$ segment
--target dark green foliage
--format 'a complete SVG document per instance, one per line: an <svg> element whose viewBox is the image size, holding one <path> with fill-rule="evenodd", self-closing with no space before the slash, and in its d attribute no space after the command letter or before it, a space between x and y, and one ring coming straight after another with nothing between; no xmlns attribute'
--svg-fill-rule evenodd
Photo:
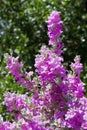
<svg viewBox="0 0 87 130"><path fill-rule="evenodd" d="M66 50L66 58L67 60L71 60L71 56L72 57L77 54L80 54L84 63L86 60L86 53L87 47L86 43L87 37L86 38L87 28L87 8L86 1L80 0L61 0L63 1L57 0L48 0L50 1L42 0L26 0L14 0L16 1L8 0L1 0L0 3L0 8L1 6L0 13L0 25L1 29L0 36L0 40L1 42L0 47L1 61L3 58L3 54L8 52L9 53L13 55L19 55L20 57L27 66L28 68L30 64L33 68L34 61L34 57L38 50L42 44L47 44L48 42L47 33L47 29L45 21L52 10L57 10L61 12L61 16L64 22L64 30L62 38L65 44Z"/></svg>

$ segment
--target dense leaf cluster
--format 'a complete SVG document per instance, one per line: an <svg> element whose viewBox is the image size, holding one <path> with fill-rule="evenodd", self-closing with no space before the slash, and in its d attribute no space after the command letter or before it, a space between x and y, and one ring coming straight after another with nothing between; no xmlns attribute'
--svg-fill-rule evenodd
<svg viewBox="0 0 87 130"><path fill-rule="evenodd" d="M65 45L66 47L66 59L71 61L71 57L76 54L81 54L84 63L86 60L86 53L87 47L86 42L87 36L86 38L87 28L87 24L86 26L87 18L87 6L85 1L79 0L74 1L74 2L70 0L63 0L61 1L57 0L51 1L53 0L48 1L44 0L40 1L41 0L20 0L16 1L8 0L1 0L0 3L0 42L1 40L0 49L0 56L2 61L3 59L3 54L8 52L11 54L16 55L20 55L22 60L24 60L26 65L29 64L32 66L34 62L34 57L37 52L39 47L43 44L46 44L48 40L46 33L47 30L45 20L52 10L57 10L61 12L61 16L64 22L64 32L62 37L64 41L66 41Z"/></svg>

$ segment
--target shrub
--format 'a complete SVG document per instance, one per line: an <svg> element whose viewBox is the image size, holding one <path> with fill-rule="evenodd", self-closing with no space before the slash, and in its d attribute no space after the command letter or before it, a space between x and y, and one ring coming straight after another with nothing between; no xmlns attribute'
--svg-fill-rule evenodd
<svg viewBox="0 0 87 130"><path fill-rule="evenodd" d="M3 105L5 105L7 110L9 114L13 116L13 121L12 119L10 123L7 119L5 122L1 116L0 127L1 129L12 130L17 130L15 129L24 130L47 130L70 129L74 130L87 129L87 99L84 94L85 93L84 84L81 80L80 77L80 73L82 72L83 66L80 62L80 56L76 56L73 63L70 64L71 71L66 69L64 65L64 60L62 55L63 51L63 49L62 49L64 45L60 40L60 36L62 32L62 28L63 22L60 18L60 13L56 11L53 11L47 20L48 28L49 45L51 45L51 47L42 46L41 51L40 49L40 54L36 56L35 61L35 65L36 69L35 71L37 75L35 77L33 72L32 71L28 72L23 71L22 66L23 68L23 66L22 62L18 61L18 57L15 58L9 55L6 56L7 62L7 66L10 70L10 72L15 78L18 84L22 84L25 88L26 90L24 94L13 93L7 92L4 94L4 98Z"/></svg>

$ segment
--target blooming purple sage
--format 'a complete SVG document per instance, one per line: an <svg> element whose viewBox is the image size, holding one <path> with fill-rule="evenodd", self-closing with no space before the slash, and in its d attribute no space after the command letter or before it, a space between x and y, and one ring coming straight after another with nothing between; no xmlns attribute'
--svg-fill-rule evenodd
<svg viewBox="0 0 87 130"><path fill-rule="evenodd" d="M0 122L0 130L54 130L69 130L67 129L76 130L87 130L87 99L84 94L85 92L84 84L81 80L80 75L82 71L82 65L80 62L80 57L76 56L74 60L74 63L71 63L70 68L71 66L71 71L67 71L64 66L63 64L64 60L62 56L63 51L62 49L64 45L64 44L60 42L60 36L62 32L62 28L63 22L60 17L60 13L56 11L53 11L49 17L47 22L48 28L49 45L52 45L49 48L45 46L41 47L40 54L37 55L35 59L35 65L37 76L35 77L33 76L33 72L23 72L22 68L23 66L22 62L18 62L18 57L16 58L9 56L7 56L7 68L8 66L10 72L15 78L18 83L22 84L22 86L26 87L26 93L24 94L13 93L7 92L5 93L4 98L3 104L7 107L7 111L12 115L14 116L13 122L8 121L4 121L2 116L0 116L1 117ZM32 92L30 96L27 95L28 92Z"/></svg>

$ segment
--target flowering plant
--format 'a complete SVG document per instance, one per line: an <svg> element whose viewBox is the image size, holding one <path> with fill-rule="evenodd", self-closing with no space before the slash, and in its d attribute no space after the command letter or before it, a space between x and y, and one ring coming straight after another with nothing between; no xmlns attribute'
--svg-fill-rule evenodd
<svg viewBox="0 0 87 130"><path fill-rule="evenodd" d="M0 123L0 130L69 130L67 129L76 130L87 130L87 100L84 94L85 93L84 84L81 80L80 78L80 74L82 71L83 66L80 62L80 57L76 56L73 64L72 62L70 66L72 71L68 71L64 66L64 60L62 56L64 44L60 42L60 36L62 32L62 28L63 22L60 17L60 13L56 11L53 11L50 16L49 16L47 21L48 29L49 45L51 45L51 47L42 46L41 51L40 49L40 54L37 55L35 59L35 66L37 75L35 78L32 71L28 72L24 72L22 68L23 66L22 62L19 62L18 57L15 58L8 55L7 56L7 67L9 68L10 72L15 78L18 83L25 87L27 93L23 94L14 93L6 92L4 95L4 100L3 104L7 107L7 111L14 117L14 121L10 123L7 119L5 122L1 116Z"/></svg>

